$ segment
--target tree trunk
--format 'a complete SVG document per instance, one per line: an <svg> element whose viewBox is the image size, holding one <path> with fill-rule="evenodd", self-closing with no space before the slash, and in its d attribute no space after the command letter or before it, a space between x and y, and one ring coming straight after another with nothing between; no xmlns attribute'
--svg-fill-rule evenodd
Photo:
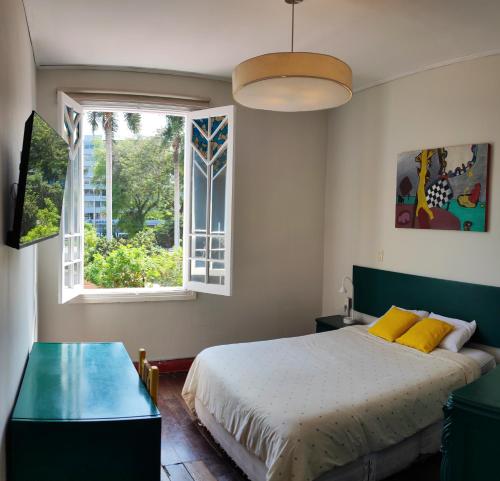
<svg viewBox="0 0 500 481"><path fill-rule="evenodd" d="M173 153L174 180L174 247L176 248L180 247L180 184L179 147L180 147L179 142L176 142L174 146Z"/></svg>
<svg viewBox="0 0 500 481"><path fill-rule="evenodd" d="M112 121L105 122L105 135L106 157L106 239L111 240L113 236L112 202L112 175L113 155L112 153L113 141Z"/></svg>

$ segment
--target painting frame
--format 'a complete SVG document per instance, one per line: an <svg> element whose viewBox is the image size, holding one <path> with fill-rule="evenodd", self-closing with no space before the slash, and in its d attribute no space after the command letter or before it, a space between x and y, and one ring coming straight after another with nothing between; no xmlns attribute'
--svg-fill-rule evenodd
<svg viewBox="0 0 500 481"><path fill-rule="evenodd" d="M488 232L489 188L491 144L487 143L474 143L422 149L398 153L396 175L395 218L395 228L484 232Z"/></svg>

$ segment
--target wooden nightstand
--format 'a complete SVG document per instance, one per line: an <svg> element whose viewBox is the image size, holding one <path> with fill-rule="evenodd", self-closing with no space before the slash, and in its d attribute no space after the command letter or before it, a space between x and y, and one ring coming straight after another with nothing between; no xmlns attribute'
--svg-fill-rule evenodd
<svg viewBox="0 0 500 481"><path fill-rule="evenodd" d="M328 331L335 330L352 325L358 325L362 322L356 321L352 324L345 324L343 320L345 315L334 315L330 316L321 317L316 319L316 333L324 332Z"/></svg>
<svg viewBox="0 0 500 481"><path fill-rule="evenodd" d="M499 367L470 384L452 392L444 409L445 416L442 443L443 455L441 469L441 481L491 481L495 479L499 479L500 473L498 461L500 457L500 445L499 441L500 425L500 367Z"/></svg>

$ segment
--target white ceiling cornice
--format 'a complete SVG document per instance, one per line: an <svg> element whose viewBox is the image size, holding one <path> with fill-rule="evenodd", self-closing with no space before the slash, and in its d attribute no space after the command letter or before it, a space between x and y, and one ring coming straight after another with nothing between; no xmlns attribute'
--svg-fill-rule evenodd
<svg viewBox="0 0 500 481"><path fill-rule="evenodd" d="M198 73L168 70L163 69L122 66L90 65L37 65L37 68L41 70L86 70L109 71L116 71L153 74L202 79L218 81L229 83L231 82L231 77L226 77L211 75L206 75Z"/></svg>
<svg viewBox="0 0 500 481"><path fill-rule="evenodd" d="M427 71L455 64L492 56L500 55L500 49L477 54L475 54L440 62L407 72L402 73L392 77L385 79L354 89L354 93L358 93L371 88L386 84L399 79Z"/></svg>

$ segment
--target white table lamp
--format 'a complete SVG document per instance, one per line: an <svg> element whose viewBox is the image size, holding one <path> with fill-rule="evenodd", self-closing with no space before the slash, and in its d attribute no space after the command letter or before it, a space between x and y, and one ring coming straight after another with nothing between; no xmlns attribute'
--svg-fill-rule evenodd
<svg viewBox="0 0 500 481"><path fill-rule="evenodd" d="M344 311L346 315L344 318L344 324L351 324L355 321L352 316L352 293L350 296L348 290L346 286L346 281L349 281L351 285L351 292L353 287L353 282L351 277L345 276L342 281L341 288L340 286L339 293L346 295L347 300Z"/></svg>

